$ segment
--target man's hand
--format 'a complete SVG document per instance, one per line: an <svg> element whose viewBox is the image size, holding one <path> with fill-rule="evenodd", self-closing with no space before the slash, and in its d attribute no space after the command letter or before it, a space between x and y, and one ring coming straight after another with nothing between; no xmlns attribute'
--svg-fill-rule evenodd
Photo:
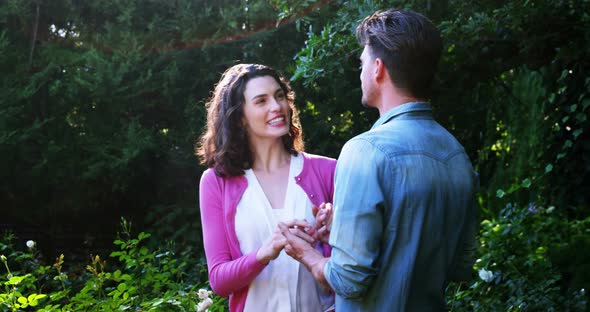
<svg viewBox="0 0 590 312"><path fill-rule="evenodd" d="M268 264L272 260L276 259L287 243L287 240L281 232L280 228L278 226L273 233L272 237L260 247L256 255L256 259L263 264ZM302 232L297 235L301 235L302 239L310 243L316 242L314 238L304 232L303 229L312 227L306 220L293 220L293 221L285 223L287 227L294 228L291 230L297 233Z"/></svg>
<svg viewBox="0 0 590 312"><path fill-rule="evenodd" d="M330 259L325 257L309 243L311 242L304 239L307 233L300 231L294 231L289 228L288 224L280 223L278 226L282 235L287 240L287 244L284 247L286 253L293 258L305 265L307 269L311 272L315 280L327 287L331 288L325 279L323 271L325 263Z"/></svg>

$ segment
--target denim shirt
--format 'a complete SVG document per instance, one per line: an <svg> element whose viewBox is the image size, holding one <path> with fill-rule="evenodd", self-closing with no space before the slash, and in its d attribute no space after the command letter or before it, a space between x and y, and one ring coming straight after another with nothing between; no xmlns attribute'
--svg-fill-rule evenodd
<svg viewBox="0 0 590 312"><path fill-rule="evenodd" d="M471 276L473 251L475 247L476 208L475 201L478 179L463 148L452 135L433 119L430 104L422 102L412 102L396 107L382 116L369 131L355 137L345 144L338 159L335 177L334 218L330 241L332 256L324 268L324 275L336 294L336 308L338 312L357 311L441 311L445 309L444 289L450 280L465 280Z"/></svg>

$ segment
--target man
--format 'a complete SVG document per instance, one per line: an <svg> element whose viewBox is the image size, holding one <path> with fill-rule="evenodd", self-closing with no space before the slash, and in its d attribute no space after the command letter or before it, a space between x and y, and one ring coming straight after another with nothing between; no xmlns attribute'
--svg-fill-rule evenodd
<svg viewBox="0 0 590 312"><path fill-rule="evenodd" d="M454 137L433 119L430 104L426 102L430 95L430 88L441 52L442 44L439 32L427 18L415 12L397 10L376 13L364 19L357 29L357 37L364 48L361 56L362 70L360 75L363 105L378 109L381 116L370 130L348 141L342 149L336 168L333 223L329 242L333 249L331 258L325 258L284 225L280 228L290 244L285 248L287 253L305 265L319 282L328 283L336 293L336 310L340 312L355 311L440 311L445 309L444 290L449 281L468 279L471 275L472 255L475 245L475 194L478 183L471 164L463 148Z"/></svg>

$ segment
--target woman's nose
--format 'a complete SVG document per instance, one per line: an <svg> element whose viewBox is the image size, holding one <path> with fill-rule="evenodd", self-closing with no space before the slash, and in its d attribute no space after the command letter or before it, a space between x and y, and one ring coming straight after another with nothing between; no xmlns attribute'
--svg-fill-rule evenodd
<svg viewBox="0 0 590 312"><path fill-rule="evenodd" d="M278 101L274 98L273 98L269 101L271 101L270 106L271 106L271 110L273 111L280 110L281 106L279 102L280 101Z"/></svg>

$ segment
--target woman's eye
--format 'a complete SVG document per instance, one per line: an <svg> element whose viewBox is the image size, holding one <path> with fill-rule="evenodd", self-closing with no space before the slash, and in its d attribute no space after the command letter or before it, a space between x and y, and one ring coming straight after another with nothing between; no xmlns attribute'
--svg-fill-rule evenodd
<svg viewBox="0 0 590 312"><path fill-rule="evenodd" d="M281 93L282 94L278 94L277 97L277 98L282 100L283 99L285 98L285 95Z"/></svg>

